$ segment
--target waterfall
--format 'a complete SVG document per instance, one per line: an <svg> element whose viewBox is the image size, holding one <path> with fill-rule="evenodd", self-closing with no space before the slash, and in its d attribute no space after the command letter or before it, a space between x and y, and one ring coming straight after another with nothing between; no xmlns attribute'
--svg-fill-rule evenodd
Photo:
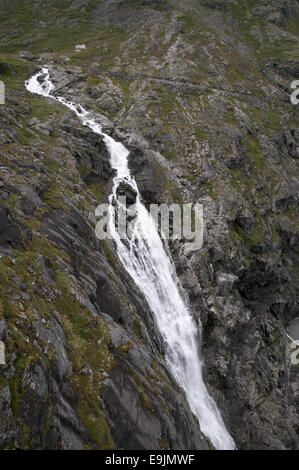
<svg viewBox="0 0 299 470"><path fill-rule="evenodd" d="M117 189L121 183L125 183L131 187L136 194L136 217L133 235L123 244L113 222L113 217L109 219L110 232L116 244L118 255L123 265L147 300L149 306L155 317L157 325L166 345L166 362L176 381L185 392L191 409L194 414L198 418L202 432L210 439L216 449L235 449L235 444L228 432L215 402L209 395L202 376L203 362L199 352L201 331L199 331L184 299L170 255L165 249L157 231L156 225L142 202L135 179L131 176L128 166L128 151L123 145L104 133L99 125L92 116L82 106L52 94L55 88L50 79L48 69L44 68L25 83L26 89L32 93L48 97L60 102L76 113L84 125L89 127L92 131L103 136L111 158L111 166L117 171L113 181L113 191L109 198L110 205L109 214L113 216L116 203Z"/></svg>

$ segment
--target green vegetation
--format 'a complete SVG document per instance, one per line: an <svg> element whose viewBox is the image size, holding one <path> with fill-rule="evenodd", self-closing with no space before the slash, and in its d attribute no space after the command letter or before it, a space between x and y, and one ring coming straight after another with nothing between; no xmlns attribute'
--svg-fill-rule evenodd
<svg viewBox="0 0 299 470"><path fill-rule="evenodd" d="M250 148L249 156L252 157L252 160L254 164L259 170L263 170L265 167L265 159L264 155L263 155L258 143L255 139L250 136L248 136L248 141Z"/></svg>
<svg viewBox="0 0 299 470"><path fill-rule="evenodd" d="M83 308L71 292L73 288L73 279L65 272L56 269L54 285L59 292L57 297L49 304L46 291L43 295L43 263L40 257L41 253L50 259L54 266L60 266L59 258L63 258L70 263L66 255L53 246L47 239L34 238L28 244L26 252L15 250L16 257L14 264L9 256L0 258L0 317L5 317L11 331L9 339L6 343L6 353L9 358L13 351L16 355L14 366L16 371L13 379L9 381L12 397L12 408L17 421L22 429L23 448L34 448L36 443L32 441L30 432L23 423L20 413L21 400L24 395L24 390L22 386L22 378L25 370L29 369L30 365L42 361L50 370L52 362L56 359L55 349L50 345L48 355L37 349L31 336L35 332L36 310L44 320L46 329L49 316L57 312L61 317L69 346L69 353L73 366L73 374L71 380L79 398L79 415L94 439L98 449L108 449L115 448L109 429L98 403L98 398L100 391L100 384L114 364L114 360L109 349L110 341L109 328L101 318L96 318L87 310ZM32 296L30 301L13 301L11 295L18 295L21 299L19 286L13 280L16 273L25 284L27 292ZM80 375L80 371L87 363L92 370L92 374L87 376ZM16 322L24 318L27 325L25 329L18 327ZM51 424L51 415L45 424L44 439ZM5 380L0 383L1 388L8 382Z"/></svg>
<svg viewBox="0 0 299 470"><path fill-rule="evenodd" d="M142 401L144 405L147 409L152 411L151 409L150 400L148 395L145 389L144 383L143 382L139 375L132 369L130 369L130 372L135 382L141 397Z"/></svg>
<svg viewBox="0 0 299 470"><path fill-rule="evenodd" d="M196 134L195 134L198 141L200 141L207 140L208 136L206 132L202 129L198 129L197 131L196 129Z"/></svg>
<svg viewBox="0 0 299 470"><path fill-rule="evenodd" d="M109 326L99 317L94 317L91 313L81 306L72 293L70 293L72 282L66 273L56 272L56 283L61 291L61 295L52 303L60 314L62 319L70 350L70 356L73 366L73 375L70 380L74 386L79 398L79 414L83 422L97 444L97 448L102 449L114 449L115 445L112 439L108 425L99 406L98 400L101 382L112 367L114 367L114 359L109 350L110 341ZM80 371L87 363L93 372L90 376L82 375Z"/></svg>
<svg viewBox="0 0 299 470"><path fill-rule="evenodd" d="M13 193L12 192L9 196L8 203L12 208L15 208L18 202L18 198L17 194Z"/></svg>
<svg viewBox="0 0 299 470"><path fill-rule="evenodd" d="M12 89L23 90L23 83L28 77L33 68L32 65L18 58L13 55L9 55L2 53L3 49L1 47L0 60L0 79L5 83L6 89Z"/></svg>
<svg viewBox="0 0 299 470"><path fill-rule="evenodd" d="M240 169L237 169L233 170L229 170L231 184L236 191L240 193L241 193L245 192L248 198L252 192L255 186L255 182L253 177L251 175L247 176L244 175Z"/></svg>
<svg viewBox="0 0 299 470"><path fill-rule="evenodd" d="M271 111L270 113L269 111L267 118L268 116L269 127L273 130L279 130L280 124L281 115L277 112L275 111Z"/></svg>
<svg viewBox="0 0 299 470"><path fill-rule="evenodd" d="M135 317L134 319L133 326L133 330L136 336L141 343L141 325L140 321L138 317Z"/></svg>
<svg viewBox="0 0 299 470"><path fill-rule="evenodd" d="M62 207L63 207L63 202L64 198L63 191L60 184L54 183L50 188L46 195L45 196L45 202L53 209L58 209Z"/></svg>
<svg viewBox="0 0 299 470"><path fill-rule="evenodd" d="M215 183L213 182L206 182L202 187L203 190L213 199L218 199L218 197L215 191Z"/></svg>
<svg viewBox="0 0 299 470"><path fill-rule="evenodd" d="M93 183L88 185L88 189L92 192L98 204L100 204L102 200L102 188L100 183L94 184L96 183Z"/></svg>
<svg viewBox="0 0 299 470"><path fill-rule="evenodd" d="M265 230L265 226L263 221L261 217L257 216L255 220L254 226L254 230L253 231L249 238L249 247L263 244L263 239Z"/></svg>
<svg viewBox="0 0 299 470"><path fill-rule="evenodd" d="M160 449L163 450L168 450L170 448L169 445L167 438L163 437L158 441L159 443Z"/></svg>
<svg viewBox="0 0 299 470"><path fill-rule="evenodd" d="M125 344L122 344L122 345L118 347L118 351L121 352L127 353L132 349L134 349L134 347L132 343L133 342L129 342Z"/></svg>

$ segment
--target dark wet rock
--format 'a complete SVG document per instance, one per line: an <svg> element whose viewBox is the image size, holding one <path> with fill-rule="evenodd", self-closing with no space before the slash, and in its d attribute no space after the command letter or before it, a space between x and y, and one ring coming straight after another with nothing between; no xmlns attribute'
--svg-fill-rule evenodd
<svg viewBox="0 0 299 470"><path fill-rule="evenodd" d="M124 198L126 198L126 201L127 205L131 205L135 203L136 201L137 194L136 190L126 183L121 183L118 187L116 193L117 193L117 197Z"/></svg>
<svg viewBox="0 0 299 470"><path fill-rule="evenodd" d="M34 56L33 55L30 51L20 51L19 54L20 57L24 59L31 60L33 60Z"/></svg>
<svg viewBox="0 0 299 470"><path fill-rule="evenodd" d="M23 394L22 399L21 410L22 416L25 422L30 429L32 433L38 434L42 433L47 414L47 410L45 406L48 396L48 388L45 373L39 364L32 363L29 368L24 374L22 381Z"/></svg>
<svg viewBox="0 0 299 470"><path fill-rule="evenodd" d="M148 203L159 203L165 186L166 179L163 170L156 160L140 146L134 146L130 148L129 161L129 167L136 179L140 193Z"/></svg>
<svg viewBox="0 0 299 470"><path fill-rule="evenodd" d="M8 329L7 324L4 317L0 321L0 341L5 341L8 333Z"/></svg>
<svg viewBox="0 0 299 470"><path fill-rule="evenodd" d="M118 300L115 296L113 290L109 284L109 279L103 275L98 278L97 283L97 296L99 300L100 308L103 312L108 312L115 321L118 322L122 319L121 307Z"/></svg>
<svg viewBox="0 0 299 470"><path fill-rule="evenodd" d="M9 386L6 386L0 390L0 446L2 449L5 448L8 443L12 441L18 436L19 432L17 425L12 412L11 405L11 394Z"/></svg>
<svg viewBox="0 0 299 470"><path fill-rule="evenodd" d="M33 215L35 210L40 207L41 207L42 203L41 199L40 198L36 192L30 189L26 189L26 194L24 190L23 195L26 196L22 198L20 202L20 208L24 215L29 217Z"/></svg>
<svg viewBox="0 0 299 470"><path fill-rule="evenodd" d="M215 10L222 10L224 8L224 4L225 4L224 0L218 0L214 1L202 2L203 6L204 6L210 9Z"/></svg>
<svg viewBox="0 0 299 470"><path fill-rule="evenodd" d="M238 213L236 220L236 224L239 226L248 233L250 234L252 231L254 227L254 219L252 215L248 209L246 209L243 211Z"/></svg>
<svg viewBox="0 0 299 470"><path fill-rule="evenodd" d="M127 447L134 450L147 449L155 449L159 447L159 441L164 438L169 444L170 448L183 449L209 449L208 445L202 438L193 417L189 414L189 421L181 406L177 404L172 392L173 388L169 389L167 385L169 378L165 375L165 383L155 382L161 400L163 400L162 408L148 382L144 378L144 372L137 369L141 367L136 364L132 356L128 365L121 360L117 369L113 371L109 378L105 383L105 390L102 397L104 409L108 419L114 439L120 448ZM140 360L142 356L142 364L153 374L150 365L146 365L145 355L136 357ZM140 405L135 392L141 393L144 405ZM120 421L116 421L116 416L121 416ZM168 413L171 408L172 414ZM184 433L180 432L184 428Z"/></svg>
<svg viewBox="0 0 299 470"><path fill-rule="evenodd" d="M54 404L56 408L57 412L56 433L59 438L59 447L71 450L83 450L85 445L85 441L89 436L84 427L76 411L77 405L77 398L71 386L68 381L63 381L61 385L53 381L53 391L55 394Z"/></svg>
<svg viewBox="0 0 299 470"><path fill-rule="evenodd" d="M66 132L76 138L70 140L70 150L78 162L79 167L82 168L81 173L84 180L87 184L95 183L99 183L104 180L109 180L113 174L113 170L111 168L109 160L109 154L103 137L95 134L93 132L64 125L62 129Z"/></svg>
<svg viewBox="0 0 299 470"><path fill-rule="evenodd" d="M216 281L219 289L220 295L227 295L232 289L234 285L237 281L238 277L232 274L228 273L218 272L216 276Z"/></svg>
<svg viewBox="0 0 299 470"><path fill-rule="evenodd" d="M16 245L21 242L22 238L21 230L17 224L13 222L11 217L10 212L6 207L0 204L0 246L12 245Z"/></svg>
<svg viewBox="0 0 299 470"><path fill-rule="evenodd" d="M39 173L37 176L37 183L33 184L34 189L40 198L42 198L48 190L51 182L48 176L42 173Z"/></svg>
<svg viewBox="0 0 299 470"><path fill-rule="evenodd" d="M55 348L56 362L54 372L55 376L58 377L60 382L62 382L64 377L72 375L72 365L68 357L67 348L67 340L63 328L61 321L57 312L55 316L48 316L48 322L49 328L44 328L41 318L38 315L38 320L36 326L37 338L45 342L47 346L47 351L51 344Z"/></svg>
<svg viewBox="0 0 299 470"><path fill-rule="evenodd" d="M70 215L59 209L47 214L44 218L42 229L50 239L54 241L60 248L66 249L71 249L72 245L77 249L81 246L83 250L87 247L94 250L98 245L95 235L91 227L82 216L75 208L72 208L72 212Z"/></svg>

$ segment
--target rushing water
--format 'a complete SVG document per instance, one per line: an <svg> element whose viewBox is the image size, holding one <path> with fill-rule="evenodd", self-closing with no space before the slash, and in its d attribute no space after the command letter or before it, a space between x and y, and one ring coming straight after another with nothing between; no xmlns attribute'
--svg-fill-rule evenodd
<svg viewBox="0 0 299 470"><path fill-rule="evenodd" d="M144 295L155 317L157 325L165 341L166 347L166 361L175 379L185 392L191 409L198 418L202 431L211 441L217 449L234 449L235 445L224 424L215 402L209 395L202 377L202 371L203 363L199 351L201 339L201 334L195 323L182 294L171 257L166 251L158 234L155 223L142 203L135 179L131 176L128 166L128 151L123 145L104 133L98 123L94 119L82 106L53 95L55 87L50 79L48 69L44 68L25 83L26 88L32 93L55 99L76 113L84 125L88 126L92 131L103 136L111 158L111 165L116 171L114 181L113 191L109 199L110 203L109 213L113 217L118 185L122 183L129 184L137 194L136 199L136 217L133 235L123 243L116 229L111 216L109 224L110 232L116 244L118 255L125 268Z"/></svg>

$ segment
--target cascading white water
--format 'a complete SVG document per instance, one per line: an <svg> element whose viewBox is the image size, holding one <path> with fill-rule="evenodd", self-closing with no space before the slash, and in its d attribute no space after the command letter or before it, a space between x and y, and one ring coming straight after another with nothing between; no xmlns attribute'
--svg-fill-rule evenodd
<svg viewBox="0 0 299 470"><path fill-rule="evenodd" d="M48 97L60 102L76 113L84 125L88 126L92 131L103 136L111 157L111 165L116 171L114 182L113 192L110 198L110 215L113 216L115 210L112 203L116 199L118 186L122 183L128 184L137 192L136 201L136 215L133 235L128 239L126 244L122 242L111 217L109 224L110 232L116 244L118 255L125 268L144 295L154 315L159 329L165 341L166 347L166 361L176 381L185 391L191 410L198 418L202 432L209 437L214 446L218 449L235 449L235 445L224 424L215 402L209 395L202 377L202 371L203 363L199 353L200 339L201 333L198 329L183 297L171 258L164 248L163 244L158 234L155 223L142 203L135 179L131 176L128 166L128 150L120 143L102 132L101 127L82 106L68 101L61 97L57 97L52 94L55 88L49 77L49 72L45 67L25 83L27 89L32 93Z"/></svg>

